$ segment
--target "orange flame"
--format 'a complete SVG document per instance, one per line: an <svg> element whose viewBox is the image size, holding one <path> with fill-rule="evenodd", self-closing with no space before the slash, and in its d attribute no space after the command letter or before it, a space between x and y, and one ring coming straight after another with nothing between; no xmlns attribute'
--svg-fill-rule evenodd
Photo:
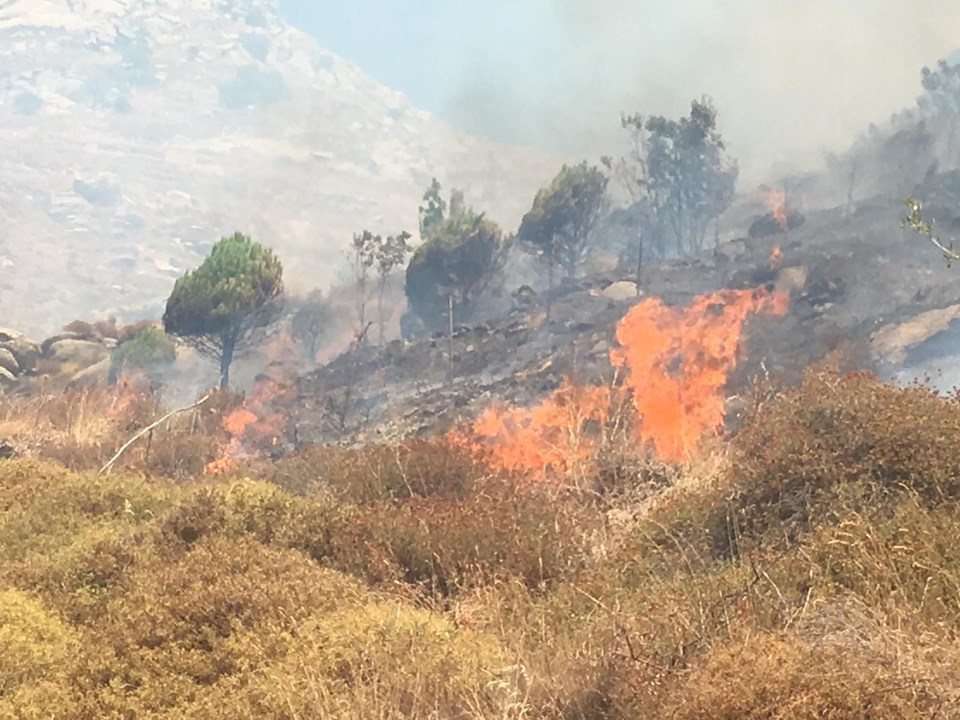
<svg viewBox="0 0 960 720"><path fill-rule="evenodd" d="M625 385L632 397L637 439L642 444L650 443L660 460L682 463L694 454L704 436L723 427L724 403L721 391L738 358L743 323L750 314L767 313L780 317L788 311L788 293L762 290L724 290L700 296L687 307L668 307L655 297L636 304L620 321L615 334L619 346L610 352L611 363L626 370ZM611 391L606 387L577 385L567 380L561 388L533 408L489 408L464 432L455 430L450 439L469 447L473 442L490 451L484 455L496 469L527 474L540 473L544 477L590 463L602 439L590 426L602 427L612 409Z"/></svg>
<svg viewBox="0 0 960 720"><path fill-rule="evenodd" d="M137 371L125 370L115 382L109 407L104 411L107 418L113 420L127 416L138 402L145 398L149 392L149 381L143 373Z"/></svg>
<svg viewBox="0 0 960 720"><path fill-rule="evenodd" d="M762 191L763 199L769 210L773 218L785 232L788 228L788 221L786 213L786 192L783 190L777 190L765 187Z"/></svg>
<svg viewBox="0 0 960 720"><path fill-rule="evenodd" d="M285 419L283 414L270 410L271 401L286 391L275 381L268 378L261 378L256 381L250 395L241 406L236 408L224 416L221 422L222 427L230 435L230 441L221 449L220 457L208 464L203 471L207 474L222 473L236 466L237 460L276 445L279 441Z"/></svg>
<svg viewBox="0 0 960 720"><path fill-rule="evenodd" d="M494 469L521 473L568 474L577 463L587 463L594 453L597 437L590 429L604 422L610 403L610 393L606 387L578 385L567 379L553 394L532 408L488 408L472 424L467 434L455 432L451 440L469 446L478 441L483 445L495 448L488 460Z"/></svg>
<svg viewBox="0 0 960 720"><path fill-rule="evenodd" d="M635 409L640 420L639 433L641 442L651 442L658 456L664 461L677 462L689 459L706 433L714 432L722 426L724 402L720 392L738 358L742 325L748 315L763 312L782 315L788 311L788 293L760 290L724 290L697 297L688 308L667 307L658 298L649 298L634 306L619 323L616 334L620 347L611 351L611 362L628 370L627 384L632 392Z"/></svg>

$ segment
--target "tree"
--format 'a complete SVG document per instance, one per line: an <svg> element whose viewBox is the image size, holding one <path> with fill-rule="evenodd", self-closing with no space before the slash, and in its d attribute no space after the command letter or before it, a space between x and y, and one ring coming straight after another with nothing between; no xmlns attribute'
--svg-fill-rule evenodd
<svg viewBox="0 0 960 720"><path fill-rule="evenodd" d="M426 205L419 208L419 226L421 239L426 239L437 225L442 222L445 215L447 206L441 195L442 189L438 180L433 178L431 184L424 194L422 198Z"/></svg>
<svg viewBox="0 0 960 720"><path fill-rule="evenodd" d="M584 162L572 167L564 166L549 186L538 191L529 212L524 215L517 236L518 241L544 259L550 268L552 285L553 267L559 265L570 279L575 276L577 268L587 253L590 234L608 207L606 193L608 178L598 169Z"/></svg>
<svg viewBox="0 0 960 720"><path fill-rule="evenodd" d="M239 232L218 241L201 265L178 279L167 303L163 319L164 331L180 337L199 352L220 363L220 388L229 387L229 370L236 353L250 343L255 330L266 326L276 319L283 307L282 265L271 250Z"/></svg>
<svg viewBox="0 0 960 720"><path fill-rule="evenodd" d="M924 116L936 119L947 124L947 133L945 155L946 164L952 167L956 159L956 143L958 127L960 123L960 64L953 64L941 59L935 70L928 67L922 68L922 85L925 92L917 99L917 105Z"/></svg>
<svg viewBox="0 0 960 720"><path fill-rule="evenodd" d="M617 170L633 202L645 201L650 209L650 223L654 238L654 247L663 255L671 245L680 256L702 251L708 227L732 202L739 170L736 163L726 157L725 146L716 124L717 113L708 97L692 102L689 116L674 120L659 116L645 118L638 114L621 117L621 126L631 134L632 146L630 154L615 164L609 159L605 160L606 166Z"/></svg>
<svg viewBox="0 0 960 720"><path fill-rule="evenodd" d="M411 235L404 231L395 236L389 236L384 239L377 235L373 254L375 267L377 274L377 292L379 335L379 344L383 345L384 339L385 318L384 309L384 295L387 283L396 268L402 265L413 250L409 243Z"/></svg>
<svg viewBox="0 0 960 720"><path fill-rule="evenodd" d="M908 215L900 221L902 227L911 229L918 234L926 238L941 251L949 267L953 262L960 261L960 253L954 249L953 241L944 242L934 232L934 221L928 222L922 215L923 204L911 196L905 201L908 209Z"/></svg>
<svg viewBox="0 0 960 720"><path fill-rule="evenodd" d="M290 329L293 337L301 346L310 361L314 362L332 318L331 312L320 290L315 290L309 295L292 316Z"/></svg>
<svg viewBox="0 0 960 720"><path fill-rule="evenodd" d="M452 323L452 310L464 319L469 317L472 303L501 269L504 245L501 230L496 224L462 203L452 202L451 206L456 212L447 217L435 218L424 241L414 252L406 271L405 291L410 309L430 328L436 329L444 325L444 319Z"/></svg>
<svg viewBox="0 0 960 720"><path fill-rule="evenodd" d="M358 325L361 330L366 327L366 304L369 296L368 287L369 273L374 264L376 248L379 237L365 229L362 233L354 234L351 247L352 252L351 261L355 286L356 306Z"/></svg>

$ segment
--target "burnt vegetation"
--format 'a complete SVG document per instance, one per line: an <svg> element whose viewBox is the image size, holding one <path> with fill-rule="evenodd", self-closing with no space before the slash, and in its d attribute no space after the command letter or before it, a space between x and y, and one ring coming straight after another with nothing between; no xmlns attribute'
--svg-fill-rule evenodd
<svg viewBox="0 0 960 720"><path fill-rule="evenodd" d="M76 321L43 344L0 330L0 562L0 718L107 718L485 718L595 719L960 718L960 394L880 378L947 338L960 314L935 253L957 260L948 232L958 207L956 67L943 65L923 73L924 94L916 108L874 129L816 176L787 178L757 198L735 198L738 165L727 155L712 102L702 98L681 119L624 115L631 150L623 158L566 166L534 198L515 235L434 179L423 195L418 237L361 230L345 246L349 269L342 286L287 298L280 262L269 249L239 233L221 240L205 263L176 282L162 322ZM861 237L878 228L894 229L907 192L914 195L895 241ZM190 346L216 361L218 376L202 375L187 355ZM91 382L78 363L88 356L103 376ZM168 393L179 382L190 389L174 403ZM218 386L195 394L199 376Z"/></svg>

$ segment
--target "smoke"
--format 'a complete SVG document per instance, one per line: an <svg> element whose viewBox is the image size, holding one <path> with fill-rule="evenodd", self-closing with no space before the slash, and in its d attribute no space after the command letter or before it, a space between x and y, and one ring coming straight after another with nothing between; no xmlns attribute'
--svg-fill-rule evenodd
<svg viewBox="0 0 960 720"><path fill-rule="evenodd" d="M714 98L731 152L741 163L743 182L758 184L774 167L788 165L803 169L816 164L823 152L843 149L872 122L882 123L899 110L912 105L920 91L920 70L960 47L960 10L954 0L929 0L919 5L896 0L795 0L791 2L764 2L760 0L531 0L517 21L530 25L513 51L500 58L480 55L449 100L446 115L457 124L504 141L534 145L563 155L588 156L618 153L622 148L621 111L678 116L687 112L691 100L707 93Z"/></svg>

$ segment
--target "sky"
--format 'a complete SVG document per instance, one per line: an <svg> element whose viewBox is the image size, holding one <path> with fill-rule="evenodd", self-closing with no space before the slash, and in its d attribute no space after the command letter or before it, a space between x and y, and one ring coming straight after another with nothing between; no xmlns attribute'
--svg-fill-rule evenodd
<svg viewBox="0 0 960 720"><path fill-rule="evenodd" d="M825 150L840 150L872 122L881 123L893 113L913 103L920 90L920 70L960 47L960 3L952 0L708 0L350 0L280 0L285 16L329 48L454 126L501 141L587 157L616 153L624 139L619 119L622 112L678 116L687 112L691 100L708 93L720 112L720 126L747 179L758 180L778 167L815 165Z"/></svg>

